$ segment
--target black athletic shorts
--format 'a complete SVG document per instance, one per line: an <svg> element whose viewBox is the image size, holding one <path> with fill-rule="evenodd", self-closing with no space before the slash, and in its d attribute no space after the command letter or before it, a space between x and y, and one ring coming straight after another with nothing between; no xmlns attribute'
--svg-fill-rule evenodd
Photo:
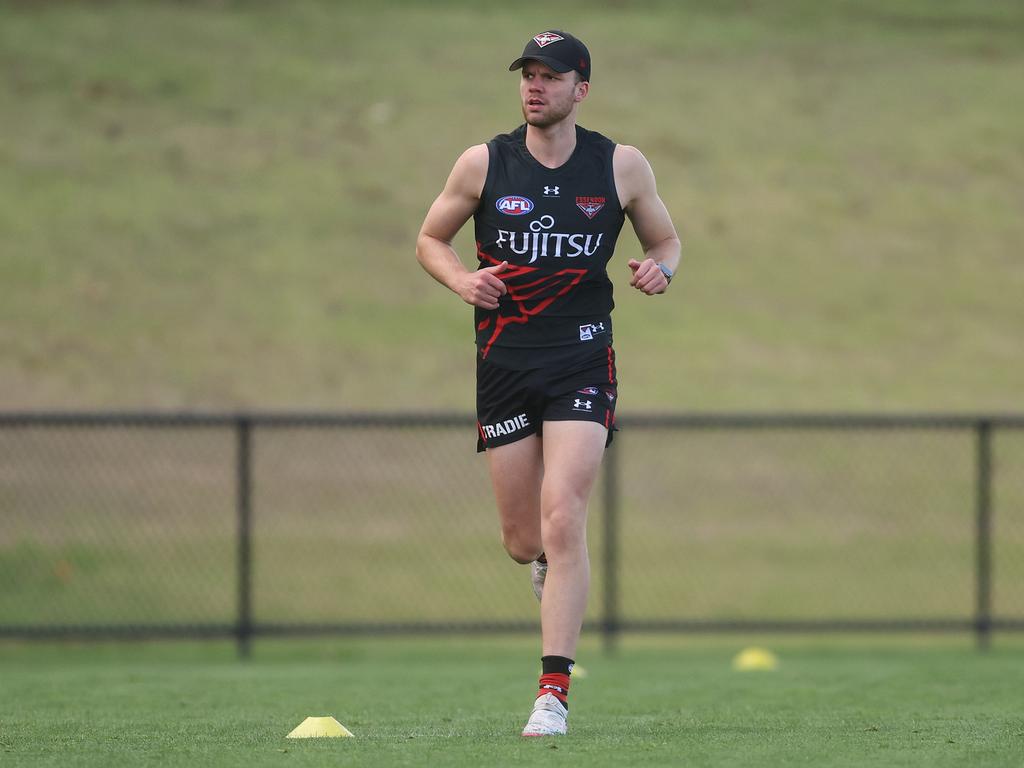
<svg viewBox="0 0 1024 768"><path fill-rule="evenodd" d="M608 429L607 445L611 443L615 425L615 407L617 399L617 383L614 351L609 345L598 354L568 365L561 364L527 370L504 369L477 357L477 408L478 430L477 451L512 443L533 434L541 435L544 421L589 421L599 423Z"/></svg>

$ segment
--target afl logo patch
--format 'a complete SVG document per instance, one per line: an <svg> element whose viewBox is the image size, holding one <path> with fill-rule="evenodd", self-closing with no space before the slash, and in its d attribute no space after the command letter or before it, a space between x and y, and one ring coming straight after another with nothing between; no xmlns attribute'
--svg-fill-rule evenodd
<svg viewBox="0 0 1024 768"><path fill-rule="evenodd" d="M509 215L516 216L528 214L533 210L534 204L530 199L516 195L509 195L501 198L496 201L496 207L499 212Z"/></svg>

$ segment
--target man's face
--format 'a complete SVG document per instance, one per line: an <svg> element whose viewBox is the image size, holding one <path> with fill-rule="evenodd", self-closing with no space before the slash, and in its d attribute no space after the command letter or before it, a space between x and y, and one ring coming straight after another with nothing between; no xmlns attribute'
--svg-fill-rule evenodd
<svg viewBox="0 0 1024 768"><path fill-rule="evenodd" d="M572 113L576 103L582 100L588 89L588 83L578 83L575 72L559 73L539 61L529 60L523 64L520 88L523 116L528 125L544 128L555 124L564 119Z"/></svg>

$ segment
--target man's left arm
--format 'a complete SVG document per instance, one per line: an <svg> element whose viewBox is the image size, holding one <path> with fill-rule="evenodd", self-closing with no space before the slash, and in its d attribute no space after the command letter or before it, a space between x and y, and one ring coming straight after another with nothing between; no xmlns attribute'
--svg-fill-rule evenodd
<svg viewBox="0 0 1024 768"><path fill-rule="evenodd" d="M647 160L638 149L625 145L618 145L615 150L613 163L616 185L621 203L634 228L644 253L644 260L629 259L628 265L634 274L629 284L649 295L664 293L670 280L661 267L674 274L680 261L681 243L666 207L658 194L654 174Z"/></svg>

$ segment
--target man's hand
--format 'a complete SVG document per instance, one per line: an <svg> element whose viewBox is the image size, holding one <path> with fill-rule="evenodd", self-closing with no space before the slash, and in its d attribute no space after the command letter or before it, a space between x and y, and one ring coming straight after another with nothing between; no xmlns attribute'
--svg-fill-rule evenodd
<svg viewBox="0 0 1024 768"><path fill-rule="evenodd" d="M497 308L499 297L507 293L507 287L498 275L508 268L508 262L504 260L501 264L466 273L459 284L457 292L466 303L485 309L492 310Z"/></svg>
<svg viewBox="0 0 1024 768"><path fill-rule="evenodd" d="M634 274L629 284L648 295L663 294L668 286L668 281L656 262L653 258L648 258L641 262L631 258L627 263Z"/></svg>

